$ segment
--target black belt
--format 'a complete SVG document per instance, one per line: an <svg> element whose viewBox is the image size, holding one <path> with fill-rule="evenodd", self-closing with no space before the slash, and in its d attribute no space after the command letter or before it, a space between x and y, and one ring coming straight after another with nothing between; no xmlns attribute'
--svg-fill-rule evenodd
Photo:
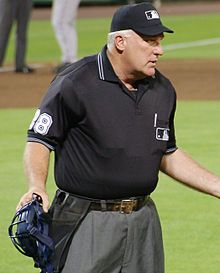
<svg viewBox="0 0 220 273"><path fill-rule="evenodd" d="M118 200L118 199L114 201L115 200L101 200L97 202L91 202L89 209L89 211L95 210L96 211L112 211L117 212L117 211L121 213L129 214L134 211L136 211L143 207L146 203L149 197L150 196L144 196L142 197L132 198L128 199Z"/></svg>
<svg viewBox="0 0 220 273"><path fill-rule="evenodd" d="M72 204L81 204L81 201L86 200L90 203L88 211L93 211L91 210L100 211L117 211L121 213L125 213L127 214L133 212L131 211L136 211L143 207L146 203L150 196L149 195L145 196L132 197L123 199L104 200L98 199L93 199L76 195L66 192L62 190L58 190L57 193L58 203L63 205L65 204L68 206L72 206Z"/></svg>
<svg viewBox="0 0 220 273"><path fill-rule="evenodd" d="M73 193L69 193L62 190L58 190L57 192L58 198L58 203L62 204L66 203L66 205L69 204L70 206L78 200L77 204L80 204L80 199L81 201L85 200L89 201L90 205L89 206L88 211L113 211L128 214L134 211L138 210L145 205L150 196L149 195L145 196L131 197L132 198L121 199L105 200L97 199L93 199L72 194Z"/></svg>

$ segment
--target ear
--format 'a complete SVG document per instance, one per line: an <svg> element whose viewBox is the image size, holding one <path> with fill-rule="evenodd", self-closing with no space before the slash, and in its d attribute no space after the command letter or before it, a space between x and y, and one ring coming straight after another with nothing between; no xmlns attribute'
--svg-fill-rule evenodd
<svg viewBox="0 0 220 273"><path fill-rule="evenodd" d="M126 44L126 39L121 35L117 35L115 38L115 46L118 50L122 52L123 51L124 51Z"/></svg>

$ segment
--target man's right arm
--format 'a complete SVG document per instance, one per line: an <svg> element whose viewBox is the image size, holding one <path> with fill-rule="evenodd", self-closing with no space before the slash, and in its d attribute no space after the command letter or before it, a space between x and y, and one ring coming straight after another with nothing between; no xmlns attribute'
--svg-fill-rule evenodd
<svg viewBox="0 0 220 273"><path fill-rule="evenodd" d="M28 142L25 149L24 156L24 170L28 185L28 192L23 195L20 200L18 204L16 209L19 209L27 203L31 201L33 193L35 193L41 196L43 203L43 208L46 213L49 207L49 202L48 195L46 191L46 182L48 174L49 163L50 157L50 150L45 146L39 143L33 142Z"/></svg>

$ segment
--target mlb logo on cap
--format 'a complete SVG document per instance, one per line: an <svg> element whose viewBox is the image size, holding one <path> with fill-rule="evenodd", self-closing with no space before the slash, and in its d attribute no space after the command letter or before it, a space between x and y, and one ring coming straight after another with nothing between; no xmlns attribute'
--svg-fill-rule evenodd
<svg viewBox="0 0 220 273"><path fill-rule="evenodd" d="M147 19L150 20L155 19L159 19L160 18L158 12L155 10L148 10L150 11L146 11L145 14Z"/></svg>
<svg viewBox="0 0 220 273"><path fill-rule="evenodd" d="M153 36L159 35L164 32L173 33L173 31L162 24L158 11L154 7L153 5L147 2L137 4L123 5L118 9L116 11L113 16L111 24L110 31L111 32L130 29L137 33L142 35Z"/></svg>

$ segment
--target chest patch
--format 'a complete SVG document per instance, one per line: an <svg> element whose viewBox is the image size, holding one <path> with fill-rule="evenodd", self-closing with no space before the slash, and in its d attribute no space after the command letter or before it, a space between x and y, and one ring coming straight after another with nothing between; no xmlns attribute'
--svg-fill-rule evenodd
<svg viewBox="0 0 220 273"><path fill-rule="evenodd" d="M169 139L169 130L168 128L164 128L158 127L156 130L156 139L162 141L168 141Z"/></svg>

